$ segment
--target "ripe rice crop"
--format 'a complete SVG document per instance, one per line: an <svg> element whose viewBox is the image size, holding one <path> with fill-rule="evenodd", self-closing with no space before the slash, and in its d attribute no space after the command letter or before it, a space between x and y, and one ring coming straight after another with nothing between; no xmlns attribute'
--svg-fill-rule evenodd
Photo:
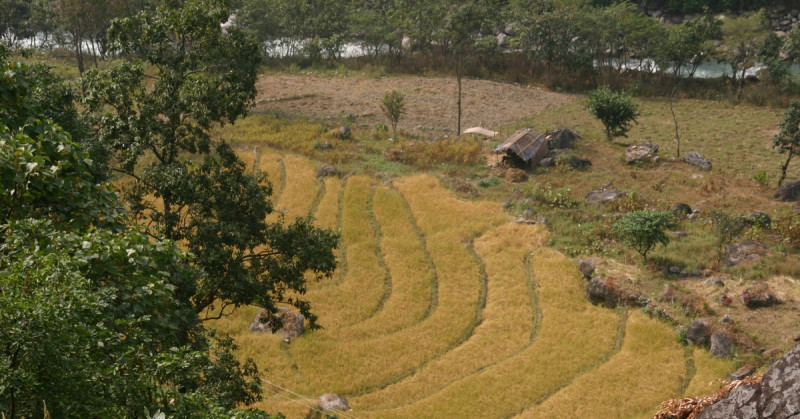
<svg viewBox="0 0 800 419"><path fill-rule="evenodd" d="M578 377L571 383L540 404L526 410L520 417L553 418L576 418L652 417L660 402L679 395L682 380L686 372L683 356L683 347L676 341L674 333L670 327L637 311L632 311L627 323L624 341L621 350L605 363L592 371Z"/></svg>
<svg viewBox="0 0 800 419"><path fill-rule="evenodd" d="M340 336L349 339L362 339L396 331L422 321L433 305L435 273L431 269L427 254L423 247L424 241L417 235L417 229L412 220L402 196L392 189L382 186L376 189L372 204L372 211L380 232L380 247L384 267L390 274L391 291L377 315L366 321L345 329Z"/></svg>
<svg viewBox="0 0 800 419"><path fill-rule="evenodd" d="M619 325L619 318L613 311L596 307L587 302L583 288L584 282L571 260L552 250L541 248L534 251L532 266L542 317L540 327L533 344L510 358L461 379L444 388L408 405L394 409L355 413L364 417L424 417L435 411L437 417L460 417L466 414L472 417L491 417L504 416L519 411L570 383L576 376L602 362L613 349ZM502 340L492 345L503 345Z"/></svg>
<svg viewBox="0 0 800 419"><path fill-rule="evenodd" d="M285 221L289 223L293 222L295 218L304 218L308 216L316 199L319 192L319 184L316 179L315 175L314 168L307 159L296 156L287 155L283 158L283 162L285 169L285 186L274 208L285 214Z"/></svg>
<svg viewBox="0 0 800 419"><path fill-rule="evenodd" d="M704 396L716 392L722 384L721 380L726 378L729 372L735 370L735 364L732 360L715 358L706 350L698 348L694 348L693 355L695 370L695 374L684 392L683 396L687 397Z"/></svg>
<svg viewBox="0 0 800 419"><path fill-rule="evenodd" d="M513 355L531 344L532 329L536 326L537 309L532 304L525 261L527 254L536 247L543 245L547 235L544 228L510 223L493 229L475 240L474 248L485 265L488 283L486 304L480 324L464 343L441 357L431 362L411 377L383 389L353 400L354 404L372 407L389 407L420 399L443 388L448 384Z"/></svg>

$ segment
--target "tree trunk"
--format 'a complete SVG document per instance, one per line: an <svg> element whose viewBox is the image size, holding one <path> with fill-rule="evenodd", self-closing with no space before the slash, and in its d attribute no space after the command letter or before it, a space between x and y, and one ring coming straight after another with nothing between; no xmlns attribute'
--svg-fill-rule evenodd
<svg viewBox="0 0 800 419"><path fill-rule="evenodd" d="M460 139L461 133L462 104L462 88L463 66L463 54L456 53L456 73L458 89L457 106L457 129L456 134Z"/></svg>
<svg viewBox="0 0 800 419"><path fill-rule="evenodd" d="M778 187L780 187L784 179L785 179L787 170L792 157L794 153L793 152L793 148L788 149L788 156L784 164L782 165L781 170L781 176L778 181Z"/></svg>
<svg viewBox="0 0 800 419"><path fill-rule="evenodd" d="M677 82L675 86L674 86L669 98L669 105L673 120L674 124L675 131L676 153L676 157L679 158L680 156L680 141L679 128L675 112L673 106L673 101L675 94L677 90Z"/></svg>

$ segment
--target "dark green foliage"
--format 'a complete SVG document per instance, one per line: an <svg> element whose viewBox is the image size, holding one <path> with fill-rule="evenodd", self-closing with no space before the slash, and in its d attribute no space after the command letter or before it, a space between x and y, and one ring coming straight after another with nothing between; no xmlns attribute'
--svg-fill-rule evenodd
<svg viewBox="0 0 800 419"><path fill-rule="evenodd" d="M711 212L711 226L718 252L718 258L721 260L724 254L725 246L733 242L744 230L747 226L744 218L731 215L720 210L715 210Z"/></svg>
<svg viewBox="0 0 800 419"><path fill-rule="evenodd" d="M615 92L606 86L602 86L589 93L584 103L585 106L590 113L601 121L604 125L607 138L610 141L617 137L626 135L639 115L639 106L630 95L625 92Z"/></svg>
<svg viewBox="0 0 800 419"><path fill-rule="evenodd" d="M785 178L788 167L793 156L800 153L800 101L793 99L790 105L785 112L782 120L779 124L779 133L774 136L773 141L773 148L777 149L778 153L787 153L787 159L781 167L781 175L777 182L779 187Z"/></svg>
<svg viewBox="0 0 800 419"><path fill-rule="evenodd" d="M169 1L159 7L156 13L144 13L113 23L108 35L113 49L120 54L141 59L154 72L147 74L141 61L116 63L108 72L92 72L87 77L86 105L93 111L102 137L106 138L119 164L115 170L128 176L124 197L133 215L154 238L181 241L196 257L193 262L205 273L191 289L178 289L178 294L190 300L198 314L218 304L236 306L254 304L273 309L287 292L305 293L305 273L328 276L335 267L334 249L338 241L335 233L313 227L309 220L299 219L290 224L265 222L272 209L268 199L272 189L263 175L251 174L225 142L212 140L208 129L218 124L231 123L245 114L255 95L255 82L259 61L257 43L236 27L223 31L219 25L228 19L230 11L224 0L194 0L186 2ZM294 299L289 301L302 311L314 328L316 319L305 300Z"/></svg>
<svg viewBox="0 0 800 419"><path fill-rule="evenodd" d="M396 137L397 133L397 124L400 118L405 112L404 96L398 91L393 90L391 91L387 91L384 95L381 102L381 108L384 114L390 121L392 128L393 135Z"/></svg>
<svg viewBox="0 0 800 419"><path fill-rule="evenodd" d="M4 80L0 108L5 110L0 119L0 323L0 412L8 418L44 416L44 405L53 417L139 417L143 410L160 411L173 417L267 417L263 412L232 412L239 403L250 403L260 398L260 380L252 361L241 365L232 354L235 347L228 338L219 339L202 328L190 299L198 280L207 275L170 241L154 241L129 223L128 217L107 184L95 184L92 162L70 135L46 119L42 110L58 105L38 102L32 93L42 86L22 76L28 69L2 61Z"/></svg>
<svg viewBox="0 0 800 419"><path fill-rule="evenodd" d="M669 243L669 238L666 233L667 230L675 227L675 222L674 217L670 212L649 210L639 210L623 215L613 224L613 228L623 242L631 246L647 260L647 253L657 245L661 244L665 246Z"/></svg>

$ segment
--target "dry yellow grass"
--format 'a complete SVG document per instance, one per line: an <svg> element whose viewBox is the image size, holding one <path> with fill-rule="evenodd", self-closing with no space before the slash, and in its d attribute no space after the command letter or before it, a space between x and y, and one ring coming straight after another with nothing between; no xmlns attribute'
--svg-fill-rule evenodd
<svg viewBox="0 0 800 419"><path fill-rule="evenodd" d="M673 331L668 325L634 311L628 320L624 342L620 351L607 362L588 373L578 377L568 386L558 392L539 405L533 406L522 413L519 417L554 418L599 418L652 417L661 401L677 396L685 373L685 365L683 357L683 347L677 342Z"/></svg>
<svg viewBox="0 0 800 419"><path fill-rule="evenodd" d="M728 374L735 370L735 364L732 360L715 358L707 350L699 348L694 348L693 354L695 369L695 374L684 392L683 396L687 397L704 396L716 392L720 387L723 384L721 380L726 378Z"/></svg>
<svg viewBox="0 0 800 419"><path fill-rule="evenodd" d="M385 268L390 273L391 285L391 292L378 313L372 318L344 330L337 337L346 340L368 338L394 332L422 321L432 306L432 297L435 274L431 271L425 250L413 224L402 197L395 190L382 186L376 189L372 204L372 210L381 234L380 248Z"/></svg>
<svg viewBox="0 0 800 419"><path fill-rule="evenodd" d="M258 147L253 147L252 149L248 146L243 146L237 150L237 155L244 164L246 168L250 171L254 171L257 167L257 163L259 155L259 151Z"/></svg>
<svg viewBox="0 0 800 419"><path fill-rule="evenodd" d="M364 412L359 405L353 404L354 413L360 417L491 417L505 416L522 409L570 382L579 373L603 361L613 349L619 325L619 317L612 311L596 307L587 302L583 290L584 281L571 260L552 250L540 248L533 253L533 270L542 316L541 326L533 344L513 357L463 378L449 386L415 403L396 409ZM501 341L494 346L505 344Z"/></svg>
<svg viewBox="0 0 800 419"><path fill-rule="evenodd" d="M271 182L273 190L272 200L275 205L275 199L280 197L284 181L283 176L283 156L277 153L272 152L268 150L261 149L258 164L258 168L259 172L267 174L267 179Z"/></svg>
<svg viewBox="0 0 800 419"><path fill-rule="evenodd" d="M340 192L342 187L342 181L337 177L329 177L324 180L324 193L313 215L315 219L315 225L324 228L338 230L340 226L338 224L340 196Z"/></svg>
<svg viewBox="0 0 800 419"><path fill-rule="evenodd" d="M352 400L353 404L363 409L385 408L405 404L421 399L455 381L515 354L530 344L536 314L529 291L528 277L525 264L526 255L534 248L543 245L548 235L542 227L514 224L506 224L491 230L474 241L474 248L484 263L488 281L487 299L481 322L470 338L453 350L428 364L412 376L386 388Z"/></svg>
<svg viewBox="0 0 800 419"><path fill-rule="evenodd" d="M298 367L298 376L308 381L313 388L309 395L330 391L345 394L370 391L400 379L437 356L451 349L468 336L476 322L476 314L480 308L481 280L480 267L464 243L471 237L508 218L497 210L496 204L463 202L455 198L428 175L401 180L398 188L405 196L417 221L426 237L430 253L438 274L438 304L436 310L424 321L409 328L374 339L350 341L339 341L330 336L336 332L323 331L311 333L290 343L290 352ZM271 400L258 405L271 411L285 410L288 404ZM347 300L339 300L339 304L346 304L350 301L358 302L364 289L347 296ZM452 210L449 216L442 216L440 205ZM346 190L344 211L346 215L350 206ZM290 377L284 385L290 389L293 384ZM343 233L346 222L343 213ZM355 178L349 178L348 186Z"/></svg>
<svg viewBox="0 0 800 419"><path fill-rule="evenodd" d="M304 218L308 216L317 197L320 186L315 175L315 169L309 160L298 156L288 155L283 158L285 178L285 186L279 197L278 202L275 203L275 209L284 213L286 222L292 222L297 218Z"/></svg>
<svg viewBox="0 0 800 419"><path fill-rule="evenodd" d="M321 324L326 328L324 334L338 333L342 328L364 320L373 315L385 293L385 272L377 258L377 244L373 228L369 221L368 205L375 181L364 176L351 176L347 181L344 189L341 222L342 246L339 254L344 254L345 264L340 264L340 271L344 268L342 280L334 286L317 288L309 292L307 296L315 312L319 315ZM343 273L338 271L334 278Z"/></svg>

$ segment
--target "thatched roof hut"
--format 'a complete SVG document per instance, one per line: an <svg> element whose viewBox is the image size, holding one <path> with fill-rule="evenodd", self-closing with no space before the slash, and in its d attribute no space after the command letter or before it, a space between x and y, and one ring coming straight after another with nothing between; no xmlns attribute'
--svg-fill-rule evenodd
<svg viewBox="0 0 800 419"><path fill-rule="evenodd" d="M517 131L513 134L505 141L495 149L495 153L504 154L503 158L503 162L519 167L529 167L536 164L547 155L549 150L545 136L528 128Z"/></svg>

